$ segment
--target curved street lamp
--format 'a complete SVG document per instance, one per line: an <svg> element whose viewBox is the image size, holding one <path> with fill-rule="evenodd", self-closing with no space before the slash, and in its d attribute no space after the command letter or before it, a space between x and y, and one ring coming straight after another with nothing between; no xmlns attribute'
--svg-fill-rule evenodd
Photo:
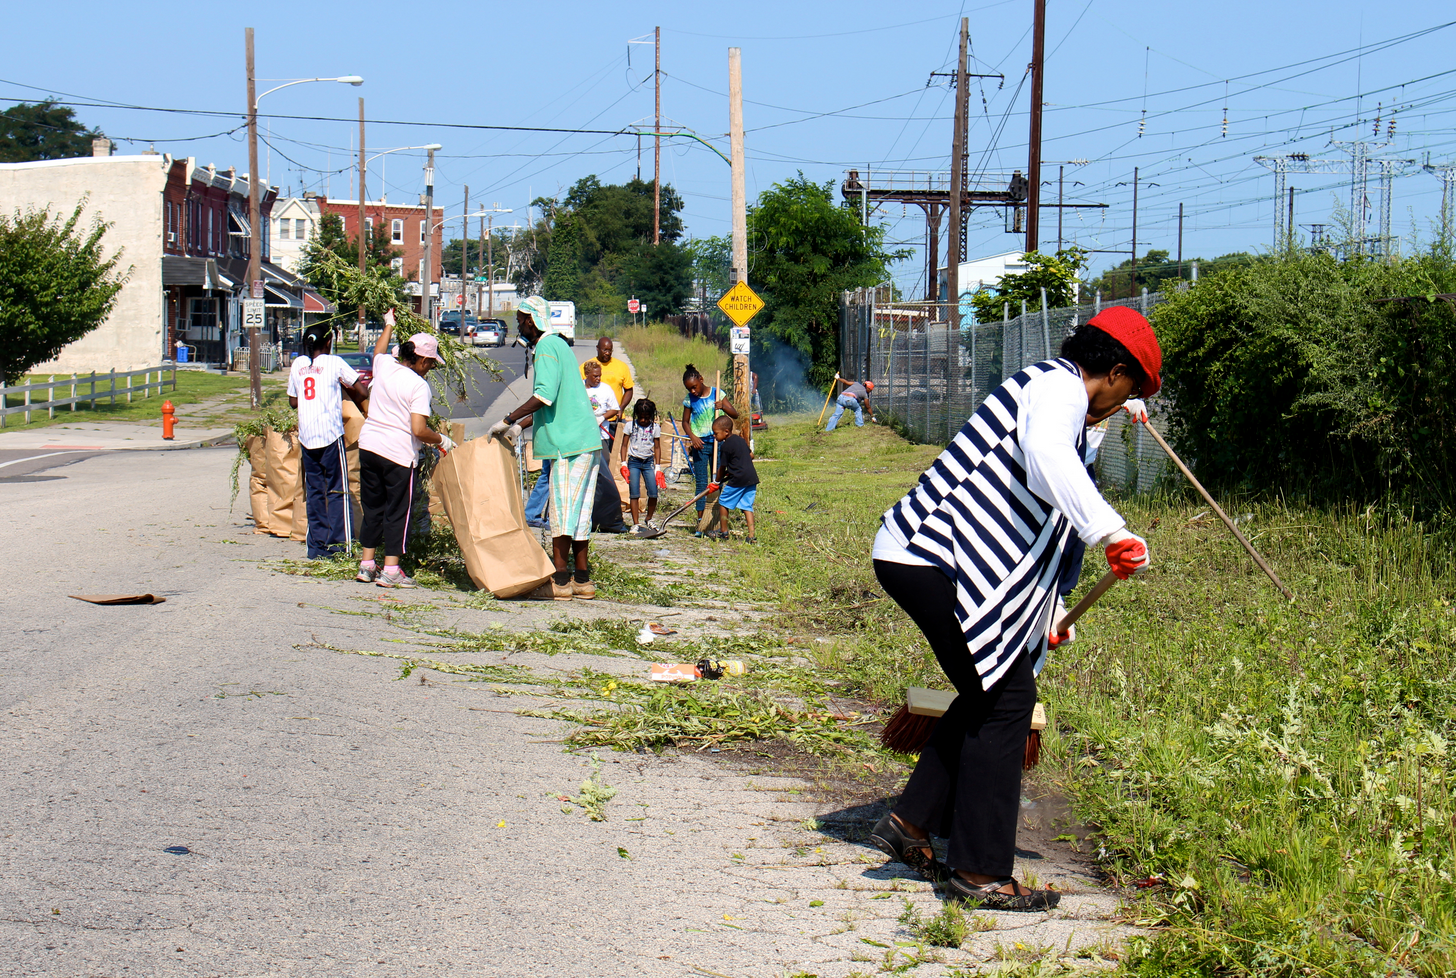
<svg viewBox="0 0 1456 978"><path fill-rule="evenodd" d="M327 81L359 86L365 79L356 75L327 78L298 79L289 81L256 95L253 27L245 28L247 87L247 115L249 158L249 200L250 248L247 277L250 297L256 291L261 295L261 257L262 235L259 217L257 121L257 105L262 97L289 86L305 83ZM249 353L250 400L255 411L261 403L260 354L258 340L258 323L243 323L248 331Z"/></svg>

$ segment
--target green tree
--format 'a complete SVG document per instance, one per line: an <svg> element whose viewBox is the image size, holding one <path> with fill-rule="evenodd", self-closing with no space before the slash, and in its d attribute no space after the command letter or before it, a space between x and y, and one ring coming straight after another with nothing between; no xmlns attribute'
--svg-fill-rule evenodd
<svg viewBox="0 0 1456 978"><path fill-rule="evenodd" d="M307 280L312 287L332 303L345 308L341 300L346 289L337 272L340 264L329 259L340 258L343 264L358 269L358 239L346 236L343 218L335 213L321 216L318 233L304 245L297 273ZM393 260L403 253L391 245L388 232L382 222L377 222L367 241L366 266L388 279L392 277L402 283L407 278L395 274L392 264ZM417 277L417 270L405 269L410 281Z"/></svg>
<svg viewBox="0 0 1456 978"><path fill-rule="evenodd" d="M1244 252L1229 253L1212 260L1197 258L1185 259L1181 264L1170 259L1169 251L1161 249L1152 249L1138 257L1135 272L1132 258L1126 259L1087 284L1087 290L1101 294L1104 300L1137 296L1144 287L1150 292L1164 291L1181 281L1191 280L1193 263L1198 263L1201 276L1207 276L1229 268L1261 260L1259 256Z"/></svg>
<svg viewBox="0 0 1456 978"><path fill-rule="evenodd" d="M640 300L647 318L660 320L669 315L679 313L692 293L692 259L688 251L672 242L665 241L656 246L646 243L639 245L625 263L618 281L618 291L634 295Z"/></svg>
<svg viewBox="0 0 1456 978"><path fill-rule="evenodd" d="M817 184L800 175L763 192L748 213L749 283L766 301L768 307L755 318L752 324L802 353L811 362L809 384L823 388L834 374L838 356L838 310L841 291L874 285L889 279L889 264L910 256L910 250L884 251L884 228L862 226L856 210L834 204L834 181Z"/></svg>
<svg viewBox="0 0 1456 978"><path fill-rule="evenodd" d="M71 109L48 100L38 103L20 103L0 113L0 163L11 163L82 157L92 155L92 139L103 134L98 130L85 128L75 117Z"/></svg>
<svg viewBox="0 0 1456 978"><path fill-rule="evenodd" d="M549 301L578 301L581 289L581 253L580 230L574 216L568 213L558 215L554 224L551 244L547 259L546 271L542 283L542 296Z"/></svg>
<svg viewBox="0 0 1456 978"><path fill-rule="evenodd" d="M1075 299L1079 272L1086 266L1086 252L1074 246L1049 255L1038 251L1024 254L1021 261L1030 267L1025 272L1000 276L993 287L978 289L969 300L978 322L985 323L1002 320L1008 303L1013 315L1019 315L1023 301L1028 312L1040 309L1042 288L1046 291L1048 307L1053 309L1072 305Z"/></svg>
<svg viewBox="0 0 1456 978"><path fill-rule="evenodd" d="M711 236L689 240L683 247L690 255L693 282L701 285L709 298L714 301L734 284L732 273L732 240L726 236Z"/></svg>
<svg viewBox="0 0 1456 978"><path fill-rule="evenodd" d="M105 256L101 241L109 225L95 218L86 233L78 231L85 198L65 221L46 210L17 211L13 218L0 215L0 377L16 380L37 364L53 358L66 346L95 329L108 317L131 269L115 274L122 252Z"/></svg>

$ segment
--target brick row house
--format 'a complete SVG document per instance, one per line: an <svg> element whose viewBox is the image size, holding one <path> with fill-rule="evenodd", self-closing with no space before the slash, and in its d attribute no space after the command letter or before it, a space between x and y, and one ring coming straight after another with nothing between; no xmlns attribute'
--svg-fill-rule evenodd
<svg viewBox="0 0 1456 978"><path fill-rule="evenodd" d="M431 295L438 299L442 268L444 208L433 207L434 215L427 232L424 205L389 204L386 200L365 201L366 233L373 234L375 226L381 226L388 230L390 245L403 253L393 260L394 269L407 283L407 291L411 294L414 311L420 312L420 282L426 279L423 252L426 232L431 238L431 268L427 279L431 284ZM310 199L317 208L320 216L337 215L343 220L345 237L353 239L358 235L358 201L315 197Z"/></svg>

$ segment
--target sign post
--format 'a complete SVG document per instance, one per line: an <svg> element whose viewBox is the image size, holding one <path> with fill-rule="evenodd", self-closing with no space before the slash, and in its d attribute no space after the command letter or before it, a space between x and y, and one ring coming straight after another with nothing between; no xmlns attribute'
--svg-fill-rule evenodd
<svg viewBox="0 0 1456 978"><path fill-rule="evenodd" d="M247 298L242 301L242 325L249 344L250 372L255 378L260 369L260 359L261 351L258 346L260 339L260 332L264 325L264 300L260 298Z"/></svg>
<svg viewBox="0 0 1456 978"><path fill-rule="evenodd" d="M744 281L739 281L718 299L717 306L734 324L730 337L730 351L733 356L734 404L739 413L737 432L747 441L751 441L752 421L752 375L749 363L750 332L747 324L766 304Z"/></svg>
<svg viewBox="0 0 1456 978"><path fill-rule="evenodd" d="M634 296L628 300L628 311L633 317L633 323L636 324L636 317L641 307L639 300Z"/></svg>

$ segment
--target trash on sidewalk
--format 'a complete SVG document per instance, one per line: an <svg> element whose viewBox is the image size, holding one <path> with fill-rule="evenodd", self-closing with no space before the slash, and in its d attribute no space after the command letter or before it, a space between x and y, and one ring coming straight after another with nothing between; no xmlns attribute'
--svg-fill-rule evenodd
<svg viewBox="0 0 1456 978"><path fill-rule="evenodd" d="M692 682L702 678L716 680L726 675L735 676L745 675L746 669L745 664L739 660L720 660L704 659L695 664L679 663L674 664L660 663L652 663L650 677L651 681L670 682Z"/></svg>
<svg viewBox="0 0 1456 978"><path fill-rule="evenodd" d="M667 627L657 622L648 622L647 626L650 630L652 634L662 636L676 634L676 630Z"/></svg>
<svg viewBox="0 0 1456 978"><path fill-rule="evenodd" d="M128 605L157 604L164 603L166 598L147 593L145 594L112 594L90 595L70 595L72 598L99 605Z"/></svg>
<svg viewBox="0 0 1456 978"><path fill-rule="evenodd" d="M681 663L676 664L652 663L650 677L651 681L668 682L692 682L700 678L696 665Z"/></svg>

